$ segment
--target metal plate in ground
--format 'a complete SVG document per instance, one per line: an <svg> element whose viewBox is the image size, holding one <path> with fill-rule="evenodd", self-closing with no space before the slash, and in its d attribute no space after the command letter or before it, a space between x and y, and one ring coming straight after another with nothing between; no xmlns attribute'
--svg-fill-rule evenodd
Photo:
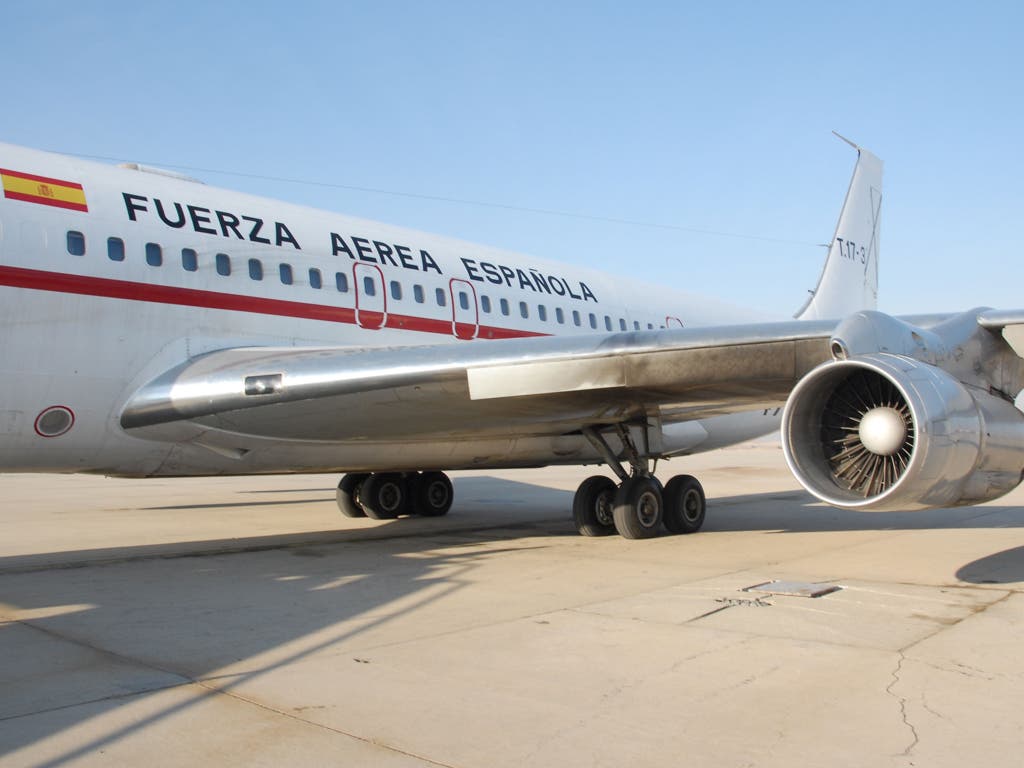
<svg viewBox="0 0 1024 768"><path fill-rule="evenodd" d="M777 595L817 598L843 589L838 585L825 583L817 583L793 581L771 581L745 588L743 591L754 591Z"/></svg>

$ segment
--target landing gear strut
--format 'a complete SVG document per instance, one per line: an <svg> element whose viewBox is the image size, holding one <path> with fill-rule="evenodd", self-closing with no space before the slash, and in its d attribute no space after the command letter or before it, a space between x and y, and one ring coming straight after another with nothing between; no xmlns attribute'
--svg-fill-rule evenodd
<svg viewBox="0 0 1024 768"><path fill-rule="evenodd" d="M452 485L447 475L441 472L407 473L354 473L343 476L336 491L337 504L344 517L368 517L378 520L393 519L403 515L419 515L427 517L443 516L449 511L454 497Z"/></svg>
<svg viewBox="0 0 1024 768"><path fill-rule="evenodd" d="M689 475L674 476L664 488L650 471L649 459L638 451L625 425L617 425L616 429L632 471L628 472L602 435L592 428L584 428L583 433L622 482L618 486L609 478L601 476L590 477L580 485L573 499L573 517L578 533L589 536L600 536L618 532L622 537L632 539L648 538L657 535L663 525L672 534L692 533L698 531L703 524L706 512L706 499L700 483Z"/></svg>

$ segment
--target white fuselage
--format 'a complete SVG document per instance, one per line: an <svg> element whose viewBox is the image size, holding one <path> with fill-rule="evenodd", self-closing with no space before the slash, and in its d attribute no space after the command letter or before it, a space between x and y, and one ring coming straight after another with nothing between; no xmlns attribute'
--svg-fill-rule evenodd
<svg viewBox="0 0 1024 768"><path fill-rule="evenodd" d="M29 188L27 195L0 196L0 471L83 471L125 475L168 475L390 468L447 468L590 462L597 458L582 439L487 436L479 441L373 441L287 443L250 439L243 451L224 448L206 429L183 427L153 440L126 434L118 419L130 396L157 375L199 354L232 347L328 346L361 348L473 343L477 340L745 322L763 318L719 303L559 263L552 263L433 235L212 188L193 181L0 145L6 191ZM777 422L776 413L759 413L678 425L666 453L704 450L769 432ZM62 205L78 192L61 185L80 185L84 204Z"/></svg>

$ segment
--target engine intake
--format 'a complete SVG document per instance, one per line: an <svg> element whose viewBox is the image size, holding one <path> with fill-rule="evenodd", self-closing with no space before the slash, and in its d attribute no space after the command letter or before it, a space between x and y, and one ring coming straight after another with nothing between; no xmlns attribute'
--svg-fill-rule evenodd
<svg viewBox="0 0 1024 768"><path fill-rule="evenodd" d="M876 353L828 363L812 371L792 390L783 415L782 440L787 463L803 486L820 499L838 507L877 511L921 509L978 503L1004 495L1020 483L1024 472L1024 415L1004 399L965 385L935 365L899 355Z"/></svg>

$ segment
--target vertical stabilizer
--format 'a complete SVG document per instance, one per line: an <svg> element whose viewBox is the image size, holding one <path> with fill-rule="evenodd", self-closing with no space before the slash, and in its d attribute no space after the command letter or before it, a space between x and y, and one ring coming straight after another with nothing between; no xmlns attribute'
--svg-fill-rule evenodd
<svg viewBox="0 0 1024 768"><path fill-rule="evenodd" d="M836 134L858 151L858 158L823 270L817 286L808 302L795 316L802 320L839 319L863 309L874 309L877 303L878 267L883 164L881 160L863 148Z"/></svg>

